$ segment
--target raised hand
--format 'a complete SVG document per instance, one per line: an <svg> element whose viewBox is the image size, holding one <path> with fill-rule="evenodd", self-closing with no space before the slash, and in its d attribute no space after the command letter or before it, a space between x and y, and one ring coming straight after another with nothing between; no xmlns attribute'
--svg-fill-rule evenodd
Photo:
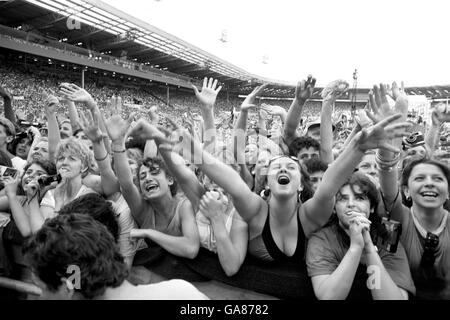
<svg viewBox="0 0 450 320"><path fill-rule="evenodd" d="M212 219L219 216L226 211L226 205L223 200L224 195L219 191L207 191L202 197L199 203L199 209L202 214L207 218Z"/></svg>
<svg viewBox="0 0 450 320"><path fill-rule="evenodd" d="M58 99L53 93L54 92L48 92L44 91L42 92L42 96L44 99L44 104L45 112L48 114L52 114L56 113L56 109L59 104L59 100Z"/></svg>
<svg viewBox="0 0 450 320"><path fill-rule="evenodd" d="M407 96L400 90L395 81L392 86L393 97L395 97L395 104L392 109L387 99L387 94L388 90L386 86L380 83L380 87L374 85L372 90L369 94L370 107L371 107L373 113L367 112L367 114L372 121L376 123L394 114L400 113L402 116L402 120L406 119L408 108L408 103Z"/></svg>
<svg viewBox="0 0 450 320"><path fill-rule="evenodd" d="M394 114L382 120L376 124L364 129L355 136L355 140L357 144L359 149L364 152L370 149L374 149L379 148L394 152L400 152L400 150L387 142L393 139L403 137L410 134L405 130L413 124L406 122L391 124L403 116L400 114Z"/></svg>
<svg viewBox="0 0 450 320"><path fill-rule="evenodd" d="M213 109L218 94L222 88L222 86L217 87L218 82L217 79L209 78L209 82L207 77L205 77L203 83L202 91L200 93L198 90L196 86L192 84L192 87L198 100L199 100L203 107L207 108L208 109Z"/></svg>
<svg viewBox="0 0 450 320"><path fill-rule="evenodd" d="M92 96L84 89L77 86L78 85L67 83L62 83L60 86L60 94L62 94L64 98L75 102L79 102L86 103L87 104L93 100Z"/></svg>
<svg viewBox="0 0 450 320"><path fill-rule="evenodd" d="M349 86L349 85L346 81L342 80L335 80L328 84L322 91L321 95L323 99L324 102L334 103L337 98L342 95L348 90Z"/></svg>
<svg viewBox="0 0 450 320"><path fill-rule="evenodd" d="M78 124L83 131L86 136L93 142L97 142L102 140L103 139L103 135L99 127L99 114L96 112L86 111L88 112L79 112L79 116L80 120Z"/></svg>
<svg viewBox="0 0 450 320"><path fill-rule="evenodd" d="M12 97L11 93L2 86L0 84L0 97L10 99L12 99Z"/></svg>
<svg viewBox="0 0 450 320"><path fill-rule="evenodd" d="M112 142L116 142L126 138L128 130L129 130L134 119L135 114L133 113L125 120L118 114L114 115L110 118L108 120L104 121L107 132Z"/></svg>
<svg viewBox="0 0 450 320"><path fill-rule="evenodd" d="M254 88L254 90L248 95L247 96L241 105L240 110L242 111L246 111L252 108L256 107L255 100L258 94L262 92L267 86L269 84L264 84Z"/></svg>
<svg viewBox="0 0 450 320"><path fill-rule="evenodd" d="M140 119L132 129L130 130L129 135L132 136L137 136L145 140L157 139L158 138L163 140L167 142L170 142L165 137L164 133L159 130L153 123L150 123L143 119Z"/></svg>
<svg viewBox="0 0 450 320"><path fill-rule="evenodd" d="M317 80L311 76L313 75L309 75L307 79L308 80L303 80L297 83L297 85L295 91L295 98L300 101L304 102L311 97L312 94L315 86L316 81Z"/></svg>
<svg viewBox="0 0 450 320"><path fill-rule="evenodd" d="M446 105L441 103L434 108L432 112L432 120L433 124L438 126L445 122L450 122L450 106L446 106Z"/></svg>
<svg viewBox="0 0 450 320"><path fill-rule="evenodd" d="M287 112L283 107L274 105L264 104L264 102L261 106L261 109L265 111L268 114L272 116L281 115L279 114L287 113Z"/></svg>
<svg viewBox="0 0 450 320"><path fill-rule="evenodd" d="M16 195L17 193L17 189L20 182L20 178L18 174L16 177L9 176L5 176L1 177L0 181L4 184L4 188L7 195Z"/></svg>

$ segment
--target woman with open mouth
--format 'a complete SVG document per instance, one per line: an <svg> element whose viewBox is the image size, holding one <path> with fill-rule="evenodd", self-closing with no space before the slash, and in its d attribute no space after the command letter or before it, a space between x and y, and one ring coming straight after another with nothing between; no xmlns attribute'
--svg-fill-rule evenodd
<svg viewBox="0 0 450 320"><path fill-rule="evenodd" d="M115 171L124 197L139 228L130 231L130 238L144 238L151 250L155 243L174 255L192 259L197 255L199 248L199 238L195 220L195 215L190 201L185 197L177 194L177 183L169 171L163 159L159 156L145 158L139 165L137 171L137 185L134 184L125 147L126 136L133 119L133 114L126 121L119 115L114 115L105 122L106 128L111 141L111 148L114 155Z"/></svg>

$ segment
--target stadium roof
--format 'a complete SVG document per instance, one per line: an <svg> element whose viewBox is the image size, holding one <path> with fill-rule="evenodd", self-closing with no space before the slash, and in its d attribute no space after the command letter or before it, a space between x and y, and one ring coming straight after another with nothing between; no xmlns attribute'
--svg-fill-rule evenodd
<svg viewBox="0 0 450 320"><path fill-rule="evenodd" d="M82 46L89 49L116 56L126 55L128 59L160 69L188 76L195 79L200 79L205 76L218 78L222 82L228 85L233 85L251 82L258 83L267 82L282 85L293 85L290 83L258 77L194 46L147 23L123 12L101 1L92 0L12 0L0 6L2 23L12 27L24 24L32 27L26 31L38 32L58 40L63 40L70 44ZM81 29L70 29L68 18L76 19L83 24Z"/></svg>
<svg viewBox="0 0 450 320"><path fill-rule="evenodd" d="M263 78L248 72L143 21L98 0L11 0L0 4L0 24L38 34L55 41L63 42L114 57L125 57L129 60L152 68L198 80L206 76L216 78L226 86L230 91L246 95L256 85L266 82L271 84L263 93L268 96L292 97L294 93L294 84L277 80ZM450 97L450 87L407 88L408 94L421 94L434 97ZM81 28L71 25L74 19L81 22ZM317 88L314 92L314 97L319 99L321 89ZM361 89L361 93L367 93L369 89Z"/></svg>

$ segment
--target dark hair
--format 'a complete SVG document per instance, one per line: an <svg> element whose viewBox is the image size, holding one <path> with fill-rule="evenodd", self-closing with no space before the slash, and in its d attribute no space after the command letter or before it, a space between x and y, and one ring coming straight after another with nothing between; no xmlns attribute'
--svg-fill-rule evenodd
<svg viewBox="0 0 450 320"><path fill-rule="evenodd" d="M4 151L0 150L0 165L6 166L9 167L13 167L13 165L10 158L9 157Z"/></svg>
<svg viewBox="0 0 450 320"><path fill-rule="evenodd" d="M155 157L148 157L143 160L138 166L137 175L137 181L139 182L140 181L139 174L142 166L149 168L154 165L159 165L160 169L164 171L167 177L169 177L173 179L173 183L170 187L171 195L174 196L177 194L177 183L175 179L163 160L164 159L159 156ZM138 183L138 187L140 191L140 184Z"/></svg>
<svg viewBox="0 0 450 320"><path fill-rule="evenodd" d="M119 236L119 226L118 222L116 218L116 213L111 203L107 201L101 196L95 193L90 193L75 199L60 209L59 214L66 214L75 213L84 214L92 216L95 220L101 223L106 226L113 236L117 243Z"/></svg>
<svg viewBox="0 0 450 320"><path fill-rule="evenodd" d="M311 158L313 159L308 159L304 164L309 174L322 171L324 172L328 169L328 165L324 162L319 159Z"/></svg>
<svg viewBox="0 0 450 320"><path fill-rule="evenodd" d="M380 200L380 196L379 192L377 188L371 180L366 175L359 172L354 172L340 188L341 189L348 185L353 192L356 193L355 188L356 186L359 187L361 193L369 199L370 204L370 208L376 209Z"/></svg>
<svg viewBox="0 0 450 320"><path fill-rule="evenodd" d="M410 161L406 162L402 175L401 180L401 187L403 188L408 186L408 180L411 174L414 167L420 164L428 164L433 165L439 168L443 173L447 180L448 186L450 190L450 169L444 164L438 161L431 159L426 158L414 157ZM403 199L406 206L411 207L412 205L412 200L408 200L404 197ZM402 194L403 196L403 191Z"/></svg>
<svg viewBox="0 0 450 320"><path fill-rule="evenodd" d="M294 161L298 164L301 178L300 179L303 189L300 194L299 199L303 203L313 197L314 193L314 191L311 185L309 173L308 172L304 165L302 164L297 160L291 159ZM267 175L265 178L264 184L266 185L267 183ZM273 160L270 160L269 165L270 166ZM289 158L289 156L282 156L285 157ZM280 156L277 157L281 158Z"/></svg>
<svg viewBox="0 0 450 320"><path fill-rule="evenodd" d="M21 177L20 180L22 182L23 177L28 169L34 164L35 164L43 168L46 173L50 176L55 175L57 174L56 165L52 162L48 160L42 159L35 159L28 163L27 163L23 169L23 172ZM20 195L25 195L25 192L22 187L22 186L21 182L18 186L17 193ZM40 194L39 197L44 196L44 194Z"/></svg>
<svg viewBox="0 0 450 320"><path fill-rule="evenodd" d="M117 287L122 284L128 275L128 269L111 234L104 225L96 221L90 215L74 213L60 215L46 221L40 230L27 241L24 247L25 256L33 271L47 286L52 292L57 291L61 284L61 278L67 277L68 267L72 265L79 266L81 273L80 287L74 289L86 298L90 299L102 295L108 287Z"/></svg>
<svg viewBox="0 0 450 320"><path fill-rule="evenodd" d="M294 139L289 146L289 152L291 156L293 156L297 157L299 151L304 148L309 148L311 147L317 150L321 149L320 148L320 143L314 139L308 136L302 136Z"/></svg>
<svg viewBox="0 0 450 320"><path fill-rule="evenodd" d="M359 187L360 193L367 197L369 201L371 210L373 209L368 218L372 223L370 227L370 233L373 240L377 235L381 235L385 231L381 223L382 218L377 212L376 210L381 199L380 194L377 188L373 182L366 175L359 172L354 172L340 188L341 189L348 185L352 191L352 192L356 193L355 186ZM331 218L329 223L334 223L339 221L336 214L333 214Z"/></svg>

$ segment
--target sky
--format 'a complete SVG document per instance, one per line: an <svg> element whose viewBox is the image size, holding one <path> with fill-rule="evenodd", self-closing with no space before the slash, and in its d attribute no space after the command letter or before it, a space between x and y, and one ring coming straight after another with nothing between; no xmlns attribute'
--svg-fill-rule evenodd
<svg viewBox="0 0 450 320"><path fill-rule="evenodd" d="M358 0L220 0L102 0L107 3L239 67L258 76L287 81L294 83L312 74L317 80L317 86L323 86L336 79L347 80L353 87L353 71L358 70L358 87L368 88L379 82L387 83L404 81L406 87L450 84L450 60L448 47L450 25L448 16L450 1L446 0L411 1L395 0L380 0L374 1ZM224 29L227 34L227 42L220 41ZM267 56L267 64L263 63L263 56Z"/></svg>

